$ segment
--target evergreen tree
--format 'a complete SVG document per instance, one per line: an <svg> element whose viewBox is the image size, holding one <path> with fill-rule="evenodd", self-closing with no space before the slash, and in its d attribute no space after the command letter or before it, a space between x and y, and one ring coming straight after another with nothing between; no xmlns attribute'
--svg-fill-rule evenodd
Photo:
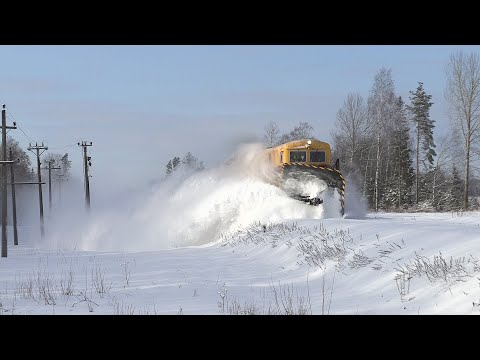
<svg viewBox="0 0 480 360"><path fill-rule="evenodd" d="M188 151L182 160L176 156L166 164L166 174L167 176L173 172L181 167L184 167L195 170L203 170L205 167L203 161L200 161L194 156Z"/></svg>
<svg viewBox="0 0 480 360"><path fill-rule="evenodd" d="M202 161L200 161L194 156L189 152L187 152L187 153L182 160L182 165L186 166L188 168L195 170L202 170L204 169L204 165Z"/></svg>
<svg viewBox="0 0 480 360"><path fill-rule="evenodd" d="M443 208L446 210L460 210L462 206L463 192L463 184L462 180L459 175L459 172L454 164L452 171L448 188L445 192L445 194L442 200L443 204Z"/></svg>
<svg viewBox="0 0 480 360"><path fill-rule="evenodd" d="M172 161L172 170L174 170L180 165L181 161L179 157L174 157Z"/></svg>
<svg viewBox="0 0 480 360"><path fill-rule="evenodd" d="M418 192L420 201L418 205L420 205L424 210L428 210L433 209L432 194L432 185L431 187L433 176L433 172L431 170L425 173L421 173L418 178L418 184L419 188Z"/></svg>
<svg viewBox="0 0 480 360"><path fill-rule="evenodd" d="M446 210L445 195L450 189L449 185L451 180L440 167L437 166L431 171L427 174L432 178L427 181L435 185L432 189L432 195L431 202L433 206L436 211L441 211Z"/></svg>
<svg viewBox="0 0 480 360"><path fill-rule="evenodd" d="M412 114L412 118L416 131L416 202L418 205L419 199L419 188L420 172L419 167L420 161L426 161L429 168L433 165L433 158L436 154L434 150L435 146L433 138L433 131L435 120L430 119L429 112L433 103L431 100L432 96L427 94L423 88L423 83L419 82L416 91L410 91L411 97L410 95L411 104L408 108ZM421 157L420 147L422 150L422 155Z"/></svg>
<svg viewBox="0 0 480 360"><path fill-rule="evenodd" d="M397 110L397 114L396 121L394 125L392 142L394 151L393 157L394 161L394 179L391 183L391 186L396 188L396 193L397 195L395 207L400 208L410 205L410 199L413 183L413 164L411 156L412 152L410 148L411 143L410 138L410 132L408 120L406 114L405 104L402 98L399 97L396 104Z"/></svg>
<svg viewBox="0 0 480 360"><path fill-rule="evenodd" d="M166 166L166 175L170 175L173 170L172 162L170 159Z"/></svg>

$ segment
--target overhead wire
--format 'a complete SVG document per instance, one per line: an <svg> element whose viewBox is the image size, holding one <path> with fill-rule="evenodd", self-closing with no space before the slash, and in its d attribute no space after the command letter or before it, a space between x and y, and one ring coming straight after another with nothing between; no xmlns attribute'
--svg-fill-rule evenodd
<svg viewBox="0 0 480 360"><path fill-rule="evenodd" d="M22 133L31 143L35 141L18 125L18 122L10 111L7 111L7 118L10 118L10 120L15 122L16 124L17 129L19 129ZM62 150L73 147L79 145L76 143L72 143L74 144L62 145L49 146L48 145L49 149L58 150Z"/></svg>

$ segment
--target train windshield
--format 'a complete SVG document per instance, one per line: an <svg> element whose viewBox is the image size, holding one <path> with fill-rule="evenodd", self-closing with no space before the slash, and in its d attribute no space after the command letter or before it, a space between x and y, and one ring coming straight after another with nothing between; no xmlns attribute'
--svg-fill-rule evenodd
<svg viewBox="0 0 480 360"><path fill-rule="evenodd" d="M290 162L306 162L306 151L290 151Z"/></svg>
<svg viewBox="0 0 480 360"><path fill-rule="evenodd" d="M323 151L310 151L310 162L324 162L326 161L325 156L325 152Z"/></svg>

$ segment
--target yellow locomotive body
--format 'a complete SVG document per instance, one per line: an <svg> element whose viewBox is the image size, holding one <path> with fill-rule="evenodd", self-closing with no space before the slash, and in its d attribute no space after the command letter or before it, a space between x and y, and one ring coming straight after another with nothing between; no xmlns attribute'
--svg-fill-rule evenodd
<svg viewBox="0 0 480 360"><path fill-rule="evenodd" d="M326 188L336 189L340 195L341 214L344 215L344 202L345 180L339 169L339 160L333 165L331 165L331 149L329 144L321 141L304 139L292 141L273 147L266 149L266 154L270 163L276 167L280 173L283 184L293 179L300 181L305 181L314 178L321 180L326 184ZM293 197L297 199L313 205L318 205L322 203L323 199L316 195L302 193L298 190L294 190L290 189L289 193Z"/></svg>

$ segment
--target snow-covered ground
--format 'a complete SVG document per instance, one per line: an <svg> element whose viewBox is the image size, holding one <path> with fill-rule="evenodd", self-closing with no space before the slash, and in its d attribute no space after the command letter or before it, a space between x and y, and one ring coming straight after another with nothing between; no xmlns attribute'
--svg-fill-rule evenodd
<svg viewBox="0 0 480 360"><path fill-rule="evenodd" d="M9 246L9 257L0 259L0 314L213 314L246 313L381 314L479 314L480 293L480 213L449 214L389 214L378 213L359 219L337 218L284 221L266 226L254 224L233 235L225 236L216 242L204 245L139 252L72 251L44 249L25 245Z"/></svg>
<svg viewBox="0 0 480 360"><path fill-rule="evenodd" d="M89 214L67 209L47 214L46 235L43 239L36 233L38 226L20 228L20 246L12 246L11 227L9 231L8 258L0 258L0 314L312 314L480 314L480 213L406 214L366 214L353 185L347 180L345 217L340 219L338 193L325 197L322 205L315 207L293 199L268 181L272 169L259 161L261 148L251 146L240 149L233 161L227 165L193 174L177 171L168 178L140 195L118 197L100 207L95 201ZM79 201L64 201L72 206ZM310 183L304 190L312 191Z"/></svg>

